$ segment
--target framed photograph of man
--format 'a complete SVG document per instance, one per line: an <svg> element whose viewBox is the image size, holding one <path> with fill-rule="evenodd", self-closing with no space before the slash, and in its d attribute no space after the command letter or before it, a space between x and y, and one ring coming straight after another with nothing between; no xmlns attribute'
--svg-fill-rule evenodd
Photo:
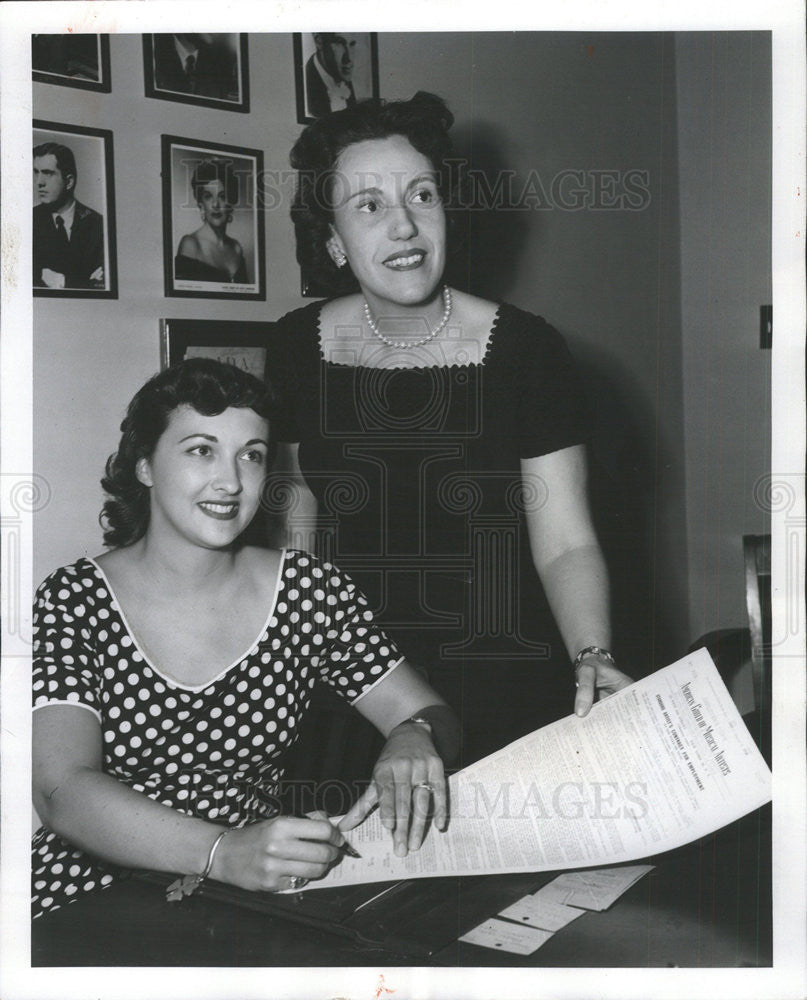
<svg viewBox="0 0 807 1000"><path fill-rule="evenodd" d="M72 33L68 34L35 34L31 35L32 75L34 81L108 93L111 89L110 72L109 35Z"/></svg>
<svg viewBox="0 0 807 1000"><path fill-rule="evenodd" d="M113 139L111 131L38 120L33 121L33 294L37 296L104 298L118 298L113 163Z"/></svg>
<svg viewBox="0 0 807 1000"><path fill-rule="evenodd" d="M143 47L145 94L148 97L245 113L250 111L249 100L248 44L246 34L219 33L215 34L143 34Z"/></svg>
<svg viewBox="0 0 807 1000"><path fill-rule="evenodd" d="M173 297L227 298L265 300L264 214L259 209L257 196L259 179L263 172L263 151L166 135L162 135L163 216L165 295Z"/></svg>
<svg viewBox="0 0 807 1000"><path fill-rule="evenodd" d="M307 124L331 111L343 109L363 99L379 96L379 82L377 33L315 32L311 33L297 33L293 35L297 114L299 124Z"/></svg>
<svg viewBox="0 0 807 1000"><path fill-rule="evenodd" d="M192 357L207 357L225 363L233 364L263 380L265 372L267 341L272 329L272 323L186 319L160 319L160 361L162 369Z"/></svg>

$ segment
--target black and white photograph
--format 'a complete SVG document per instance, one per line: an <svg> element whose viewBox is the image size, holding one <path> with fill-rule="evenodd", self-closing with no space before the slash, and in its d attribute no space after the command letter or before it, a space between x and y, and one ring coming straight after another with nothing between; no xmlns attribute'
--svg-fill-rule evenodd
<svg viewBox="0 0 807 1000"><path fill-rule="evenodd" d="M375 33L324 32L294 34L295 77L298 118L299 123L308 123L331 112L352 106L358 101L379 96L379 79L377 37Z"/></svg>
<svg viewBox="0 0 807 1000"><path fill-rule="evenodd" d="M205 34L143 34L143 59L146 97L166 100L245 113L249 112L249 80L247 35L229 33Z"/></svg>
<svg viewBox="0 0 807 1000"><path fill-rule="evenodd" d="M156 2L76 5L98 16L59 24L108 36L113 82L109 93L31 83L26 57L51 5L26 4L13 32L25 62L20 81L9 73L8 6L0 10L3 147L2 476L2 924L0 990L3 1000L233 1000L535 1000L539 995L624 1000L670 997L802 1000L807 954L805 891L805 286L802 19L771 10L698 18L613 15L583 0L569 29L495 10L506 30L477 29L459 8L351 18L367 32L320 31L324 9L268 3L261 13ZM27 274L28 156L33 168L33 292ZM143 34L185 24L241 34Z"/></svg>
<svg viewBox="0 0 807 1000"><path fill-rule="evenodd" d="M263 173L263 151L222 145L163 135L162 140L165 279L165 295L179 297L265 298L264 275L264 215L257 202L258 182Z"/></svg>
<svg viewBox="0 0 807 1000"><path fill-rule="evenodd" d="M32 70L33 81L109 93L111 89L110 72L109 35L76 33L66 34L48 34L38 33L31 36Z"/></svg>
<svg viewBox="0 0 807 1000"><path fill-rule="evenodd" d="M34 120L32 157L33 163L33 295L99 298L117 298L117 278L112 133L105 130Z"/></svg>

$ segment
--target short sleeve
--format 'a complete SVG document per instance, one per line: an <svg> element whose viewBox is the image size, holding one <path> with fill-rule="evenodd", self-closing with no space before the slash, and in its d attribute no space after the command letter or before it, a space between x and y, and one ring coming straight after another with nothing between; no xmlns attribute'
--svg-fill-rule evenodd
<svg viewBox="0 0 807 1000"><path fill-rule="evenodd" d="M359 700L404 659L393 641L389 639L377 624L366 600L347 574L324 562L320 566L324 574L326 600L331 602L331 628L328 633L327 647L321 662L321 678L352 704Z"/></svg>
<svg viewBox="0 0 807 1000"><path fill-rule="evenodd" d="M100 673L94 648L90 621L94 608L85 591L88 581L76 566L61 568L43 582L36 592L33 616L33 707L38 708L49 704L72 703L90 709L100 718Z"/></svg>
<svg viewBox="0 0 807 1000"><path fill-rule="evenodd" d="M522 314L525 318L516 340L518 361L515 375L517 391L516 421L519 457L525 459L543 455L587 441L588 433L585 396L580 376L573 359L561 335L541 318Z"/></svg>
<svg viewBox="0 0 807 1000"><path fill-rule="evenodd" d="M296 393L294 368L289 349L289 336L291 313L270 326L266 339L266 356L265 379L277 395L279 402L278 413L273 433L277 441L293 443L299 441L299 433L294 413L294 401Z"/></svg>

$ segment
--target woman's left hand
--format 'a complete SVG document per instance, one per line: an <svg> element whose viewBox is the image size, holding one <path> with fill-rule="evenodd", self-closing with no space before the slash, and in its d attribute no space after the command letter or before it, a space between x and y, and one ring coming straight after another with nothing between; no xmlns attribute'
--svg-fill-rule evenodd
<svg viewBox="0 0 807 1000"><path fill-rule="evenodd" d="M375 766L370 786L339 823L339 830L349 830L360 824L375 805L379 805L381 823L392 832L395 856L404 857L411 850L418 850L422 843L427 819L431 811L436 826L441 830L446 829L448 815L446 782L443 763L425 726L418 723L404 722L392 730Z"/></svg>
<svg viewBox="0 0 807 1000"><path fill-rule="evenodd" d="M585 658L576 669L577 688L574 709L576 715L581 717L586 715L597 698L601 699L609 696L633 683L633 679L614 666L610 661L603 657L592 655Z"/></svg>

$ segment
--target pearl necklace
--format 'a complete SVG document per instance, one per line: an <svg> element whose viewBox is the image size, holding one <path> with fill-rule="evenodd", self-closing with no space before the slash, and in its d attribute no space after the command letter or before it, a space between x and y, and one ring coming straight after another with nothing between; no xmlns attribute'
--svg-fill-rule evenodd
<svg viewBox="0 0 807 1000"><path fill-rule="evenodd" d="M364 311L367 323L373 333L382 343L391 348L410 349L422 346L434 339L445 327L451 314L452 306L451 292L448 286L443 286L444 311L440 323L424 337L418 340L410 341L395 341L381 333L377 322L373 316L367 300L364 301Z"/></svg>

